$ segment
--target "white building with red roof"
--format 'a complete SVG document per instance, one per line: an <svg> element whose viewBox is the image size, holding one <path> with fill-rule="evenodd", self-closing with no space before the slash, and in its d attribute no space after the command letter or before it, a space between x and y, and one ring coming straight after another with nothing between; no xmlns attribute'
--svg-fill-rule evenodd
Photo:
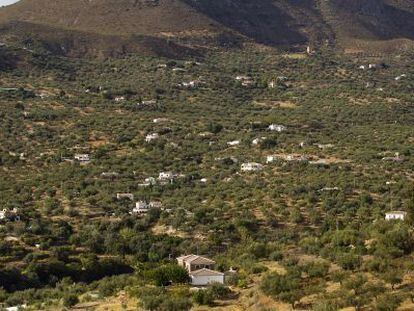
<svg viewBox="0 0 414 311"><path fill-rule="evenodd" d="M191 280L191 284L195 286L205 286L209 284L216 283L224 284L224 273L219 272L214 270L216 262L208 258L196 255L186 255L177 258L178 264L186 269L189 273Z"/></svg>

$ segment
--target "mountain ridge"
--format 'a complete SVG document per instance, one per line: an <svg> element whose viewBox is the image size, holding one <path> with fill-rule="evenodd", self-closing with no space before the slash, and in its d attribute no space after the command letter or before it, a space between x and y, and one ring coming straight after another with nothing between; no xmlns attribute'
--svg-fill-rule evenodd
<svg viewBox="0 0 414 311"><path fill-rule="evenodd" d="M159 42L174 42L179 49L200 52L200 48L215 48L225 44L219 38L224 35L233 45L240 46L244 41L284 49L302 49L306 45L320 46L327 43L338 46L342 50L353 46L356 39L367 44L399 40L414 40L414 4L408 0L369 0L365 1L345 0L311 0L306 2L295 0L282 0L278 1L266 0L224 0L220 1L206 0L95 0L91 1L70 0L22 0L16 4L0 9L0 39L15 35L15 30L4 25L20 24L19 30L27 35L39 28L43 31L34 31L44 41L49 41L52 46L56 36L47 33L47 27L63 36L58 41L65 41L77 34L85 38L92 36L102 44L100 53L84 39L84 49L93 54L102 53L105 49L108 55L140 50L138 42L131 44L132 37L141 36ZM109 41L107 46L102 43L112 36L121 48L114 48ZM76 54L77 44L73 44L70 54ZM27 29L23 32L24 24Z"/></svg>

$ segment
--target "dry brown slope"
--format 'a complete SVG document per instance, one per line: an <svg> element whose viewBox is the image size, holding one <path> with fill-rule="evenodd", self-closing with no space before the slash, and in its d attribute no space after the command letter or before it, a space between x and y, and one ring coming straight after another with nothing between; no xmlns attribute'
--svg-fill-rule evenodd
<svg viewBox="0 0 414 311"><path fill-rule="evenodd" d="M0 25L19 25L21 30L26 27L25 35L32 31L46 41L51 41L53 36L47 36L47 27L74 40L75 35L70 35L69 31L77 31L76 36L87 38L100 35L97 46L104 50L114 49L111 44L105 46L108 36L116 36L122 48L117 50L131 51L131 36L137 35L141 36L163 38L172 41L179 39L189 45L215 46L227 41L252 41L262 44L287 48L301 48L310 42L316 45L326 42L337 43L345 49L355 46L357 41L358 46L370 45L381 46L377 42L403 42L414 41L414 1L410 0L288 0L131 0L22 0L16 4L0 10ZM3 28L0 38L5 34L14 33L11 26ZM65 40L60 37L59 44ZM89 44L85 38L85 45ZM72 45L81 48L81 45Z"/></svg>

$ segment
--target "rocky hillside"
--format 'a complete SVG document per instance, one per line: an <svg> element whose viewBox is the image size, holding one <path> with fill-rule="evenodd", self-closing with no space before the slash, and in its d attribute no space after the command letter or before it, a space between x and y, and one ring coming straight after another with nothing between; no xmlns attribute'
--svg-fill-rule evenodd
<svg viewBox="0 0 414 311"><path fill-rule="evenodd" d="M36 34L44 46L53 46L55 52L70 54L115 54L127 52L145 51L152 53L162 46L163 50L160 54L174 55L184 53L202 53L202 49L226 45L239 45L245 42L253 42L265 45L293 49L307 44L318 45L329 42L343 48L352 48L354 44L386 42L390 40L409 41L414 39L414 4L409 0L369 0L365 1L349 0L310 0L306 1L292 0L220 0L89 0L22 0L16 4L0 9L0 35L2 40Z"/></svg>

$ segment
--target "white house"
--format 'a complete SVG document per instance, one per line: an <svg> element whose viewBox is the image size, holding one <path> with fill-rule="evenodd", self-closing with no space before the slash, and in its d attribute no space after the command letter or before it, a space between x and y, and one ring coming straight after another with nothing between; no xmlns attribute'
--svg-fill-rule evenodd
<svg viewBox="0 0 414 311"><path fill-rule="evenodd" d="M158 180L162 181L166 181L175 179L176 175L174 173L170 172L160 172L158 178Z"/></svg>
<svg viewBox="0 0 414 311"><path fill-rule="evenodd" d="M153 140L157 140L159 138L159 134L157 133L151 133L153 134L148 134L145 139L146 142L149 143L153 141Z"/></svg>
<svg viewBox="0 0 414 311"><path fill-rule="evenodd" d="M140 103L140 105L148 106L157 104L157 100L155 99L151 99L153 100L145 100Z"/></svg>
<svg viewBox="0 0 414 311"><path fill-rule="evenodd" d="M385 219L389 221L390 220L400 220L404 221L407 215L407 212L401 211L390 211L392 212L387 212L385 216Z"/></svg>
<svg viewBox="0 0 414 311"><path fill-rule="evenodd" d="M116 196L118 200L127 199L131 200L132 202L134 199L134 195L131 193L117 193Z"/></svg>
<svg viewBox="0 0 414 311"><path fill-rule="evenodd" d="M284 126L282 125L272 124L270 125L269 125L268 129L271 131L282 132L287 130L288 129Z"/></svg>
<svg viewBox="0 0 414 311"><path fill-rule="evenodd" d="M237 81L241 81L249 80L253 79L249 76L245 75L238 75L240 76L236 76L235 79Z"/></svg>
<svg viewBox="0 0 414 311"><path fill-rule="evenodd" d="M149 178L145 178L144 183L140 184L137 185L140 187L148 187L154 185L158 184L157 183L157 180L153 177L147 177Z"/></svg>
<svg viewBox="0 0 414 311"><path fill-rule="evenodd" d="M149 177L145 179L144 182L149 184L150 185L155 185L156 183L156 179L153 177Z"/></svg>
<svg viewBox="0 0 414 311"><path fill-rule="evenodd" d="M197 286L204 286L215 283L224 284L224 273L217 271L204 268L190 273L190 276L192 285Z"/></svg>
<svg viewBox="0 0 414 311"><path fill-rule="evenodd" d="M90 155L88 154L75 154L74 158L75 160L80 162L82 163L86 163L90 161Z"/></svg>
<svg viewBox="0 0 414 311"><path fill-rule="evenodd" d="M179 84L180 87L189 88L187 89L195 88L201 85L203 83L199 80L194 80L187 82L183 82Z"/></svg>
<svg viewBox="0 0 414 311"><path fill-rule="evenodd" d="M125 97L123 96L118 96L120 97L115 97L114 101L115 99L115 102L121 102L125 100Z"/></svg>
<svg viewBox="0 0 414 311"><path fill-rule="evenodd" d="M252 86L254 83L253 79L249 76L243 75L239 75L241 76L236 76L235 80L241 82L242 86L249 87L247 86Z"/></svg>
<svg viewBox="0 0 414 311"><path fill-rule="evenodd" d="M235 141L231 141L227 142L227 145L230 146L235 146L240 145L240 141L238 140L233 140Z"/></svg>
<svg viewBox="0 0 414 311"><path fill-rule="evenodd" d="M390 181L386 181L386 183L384 184L388 185L392 185L397 183L398 182L392 180Z"/></svg>
<svg viewBox="0 0 414 311"><path fill-rule="evenodd" d="M166 118L155 118L154 120L153 118L153 123L159 123L166 122L169 120Z"/></svg>
<svg viewBox="0 0 414 311"><path fill-rule="evenodd" d="M102 172L101 175L101 177L106 178L115 178L119 176L119 173L115 172Z"/></svg>
<svg viewBox="0 0 414 311"><path fill-rule="evenodd" d="M258 144L266 139L266 137L258 137L260 138L256 138L252 141L252 145L257 146L255 145L260 145Z"/></svg>
<svg viewBox="0 0 414 311"><path fill-rule="evenodd" d="M185 72L187 71L183 68L177 67L178 68L173 68L172 71L175 72Z"/></svg>
<svg viewBox="0 0 414 311"><path fill-rule="evenodd" d="M136 202L136 206L135 207L132 211L132 214L138 214L147 213L150 208L150 206L147 202L143 201L138 201L140 202Z"/></svg>
<svg viewBox="0 0 414 311"><path fill-rule="evenodd" d="M263 169L263 165L258 163L252 162L248 162L250 163L243 163L241 166L241 170L244 172L252 172L261 171Z"/></svg>
<svg viewBox="0 0 414 311"><path fill-rule="evenodd" d="M159 209L163 208L163 206L162 202L158 201L152 201L149 204L151 209L152 208L159 208Z"/></svg>
<svg viewBox="0 0 414 311"><path fill-rule="evenodd" d="M224 284L224 273L219 272L214 270L215 261L202 256L194 255L186 255L177 258L178 264L183 267L187 270L191 279L191 284L195 286L206 286L213 283L217 283Z"/></svg>

